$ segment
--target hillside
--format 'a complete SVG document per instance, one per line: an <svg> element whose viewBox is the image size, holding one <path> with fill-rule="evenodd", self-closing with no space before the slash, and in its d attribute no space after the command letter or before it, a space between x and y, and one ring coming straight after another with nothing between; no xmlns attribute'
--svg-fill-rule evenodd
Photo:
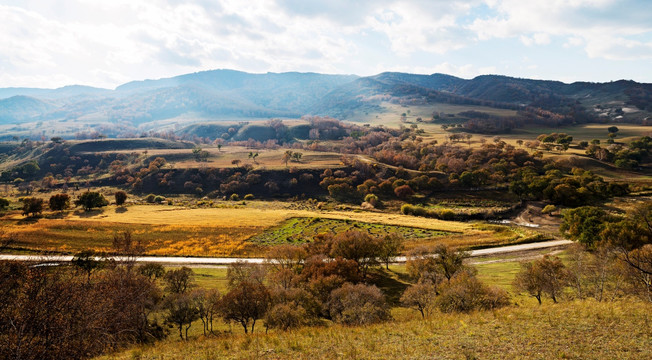
<svg viewBox="0 0 652 360"><path fill-rule="evenodd" d="M453 104L527 112L520 121L527 123L542 118L563 119L564 123L615 122L649 123L652 113L652 85L623 80L609 83L578 82L570 84L554 81L523 79L492 75L479 76L469 80L443 74L422 75L389 72L367 77L296 72L255 74L229 70L212 70L155 80L133 81L111 90L80 86L68 86L56 89L16 88L0 89L0 124L22 124L17 127L4 129L5 134L36 138L54 136L72 137L82 129L86 132L95 131L110 136L132 136L147 131L178 130L175 126L210 121L235 121L277 118L298 118L304 115L328 116L360 122L359 116L388 112L388 104L407 106L434 106L438 104Z"/></svg>

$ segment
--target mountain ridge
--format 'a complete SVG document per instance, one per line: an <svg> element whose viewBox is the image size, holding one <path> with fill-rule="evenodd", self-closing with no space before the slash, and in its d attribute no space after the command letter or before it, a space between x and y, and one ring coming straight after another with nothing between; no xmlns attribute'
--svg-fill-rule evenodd
<svg viewBox="0 0 652 360"><path fill-rule="evenodd" d="M297 118L303 115L330 116L350 120L361 108L368 112L383 111L383 102L426 105L440 103L473 104L516 109L537 108L562 115L575 114L579 111L589 112L587 116L600 116L600 109L613 106L613 120L622 112L621 108L629 106L642 113L639 120L652 113L652 84L638 83L631 80L620 80L606 83L588 82L565 83L560 81L518 78L501 75L482 75L469 79L438 73L427 75L396 72L385 72L370 76L320 74L312 72L252 73L227 69L219 69L196 72L167 78L130 81L111 90L80 85L72 85L54 89L24 88L0 88L0 124L6 124L56 120L71 121L90 119L105 123L127 122L137 126L178 118L198 116L207 119L236 118L240 119L282 117Z"/></svg>

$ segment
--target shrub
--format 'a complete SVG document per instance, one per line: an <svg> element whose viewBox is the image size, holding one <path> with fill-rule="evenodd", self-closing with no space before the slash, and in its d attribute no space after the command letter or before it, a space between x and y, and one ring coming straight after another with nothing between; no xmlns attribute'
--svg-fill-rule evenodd
<svg viewBox="0 0 652 360"><path fill-rule="evenodd" d="M252 194L247 194L244 196L244 200L251 200L255 199L254 195Z"/></svg>
<svg viewBox="0 0 652 360"><path fill-rule="evenodd" d="M154 202L157 203L161 203L165 201L167 199L164 196L158 195L156 197L155 195Z"/></svg>
<svg viewBox="0 0 652 360"><path fill-rule="evenodd" d="M234 193L228 198L232 201L238 201L239 199L239 195L235 193Z"/></svg>
<svg viewBox="0 0 652 360"><path fill-rule="evenodd" d="M407 185L402 185L395 188L394 191L395 194L398 198L403 199L409 198L410 196L414 195L414 192L410 186L406 184Z"/></svg>
<svg viewBox="0 0 652 360"><path fill-rule="evenodd" d="M433 211L436 218L444 220L451 220L455 218L455 212L449 209L441 209Z"/></svg>
<svg viewBox="0 0 652 360"><path fill-rule="evenodd" d="M469 312L475 310L488 310L503 307L509 304L509 296L504 290L494 287L488 287L468 271L464 271L457 274L448 282L442 283L440 294L436 301L438 306L442 312Z"/></svg>
<svg viewBox="0 0 652 360"><path fill-rule="evenodd" d="M154 203L155 201L156 195L151 193L147 195L145 199L146 201L146 202L150 203Z"/></svg>
<svg viewBox="0 0 652 360"><path fill-rule="evenodd" d="M550 214L556 211L557 209L558 208L554 205L550 204L551 205L547 205L541 210L542 214Z"/></svg>
<svg viewBox="0 0 652 360"><path fill-rule="evenodd" d="M265 317L265 325L270 328L277 328L286 331L292 328L298 328L304 324L306 316L306 310L301 306L297 306L293 303L282 303L274 306L268 311Z"/></svg>
<svg viewBox="0 0 652 360"><path fill-rule="evenodd" d="M378 207L380 205L380 201L377 195L373 194L367 194L364 199L364 201L368 203L374 207Z"/></svg>
<svg viewBox="0 0 652 360"><path fill-rule="evenodd" d="M389 309L384 296L380 290L375 286L360 284L355 285L348 283L339 288L332 291L329 299L328 306L330 314L334 321L349 325L361 325L381 322L390 319Z"/></svg>

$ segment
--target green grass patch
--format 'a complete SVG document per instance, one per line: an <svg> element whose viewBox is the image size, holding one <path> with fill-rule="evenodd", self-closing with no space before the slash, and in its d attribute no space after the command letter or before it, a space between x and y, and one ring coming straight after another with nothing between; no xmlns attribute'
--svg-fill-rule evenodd
<svg viewBox="0 0 652 360"><path fill-rule="evenodd" d="M379 237L391 234L398 234L402 236L407 240L425 239L445 236L453 233L451 232L403 226L368 223L352 220L342 220L319 218L291 218L278 226L250 238L248 241L264 245L291 244L299 244L311 241L316 235L323 234L335 234L350 230L357 230L366 232L373 236Z"/></svg>

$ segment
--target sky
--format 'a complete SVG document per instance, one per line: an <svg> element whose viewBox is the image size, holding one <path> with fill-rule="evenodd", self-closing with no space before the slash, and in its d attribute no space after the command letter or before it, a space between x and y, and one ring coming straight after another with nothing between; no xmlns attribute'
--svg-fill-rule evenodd
<svg viewBox="0 0 652 360"><path fill-rule="evenodd" d="M53 88L74 84L111 88L132 80L155 79L214 69L232 69L257 73L294 71L367 76L387 71L397 71L423 74L444 73L466 78L487 74L565 81L607 81L626 79L652 83L652 1L648 0L360 0L263 0L0 0L0 87L32 87Z"/></svg>

